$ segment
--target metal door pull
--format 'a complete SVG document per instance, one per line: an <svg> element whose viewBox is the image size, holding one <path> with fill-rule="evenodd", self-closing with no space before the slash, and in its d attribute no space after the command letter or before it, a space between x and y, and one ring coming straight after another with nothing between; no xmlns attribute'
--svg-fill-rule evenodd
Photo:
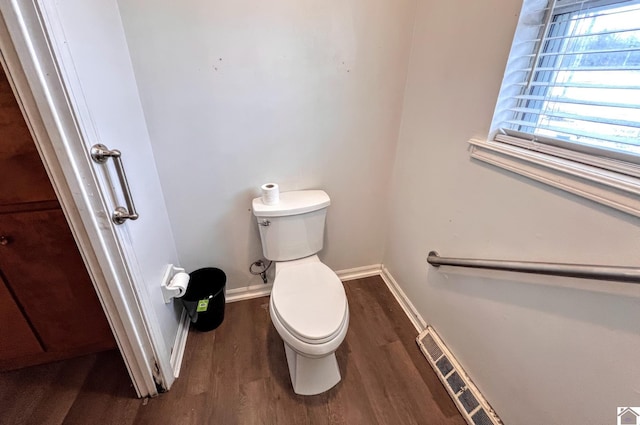
<svg viewBox="0 0 640 425"><path fill-rule="evenodd" d="M123 192L126 204L126 208L121 206L116 207L112 215L112 219L114 223L119 225L124 223L127 219L134 220L138 219L139 215L136 211L128 182L126 176L122 161L122 153L118 150L109 150L105 145L97 144L91 148L91 157L93 161L99 164L105 164L109 158L113 158L116 170Z"/></svg>

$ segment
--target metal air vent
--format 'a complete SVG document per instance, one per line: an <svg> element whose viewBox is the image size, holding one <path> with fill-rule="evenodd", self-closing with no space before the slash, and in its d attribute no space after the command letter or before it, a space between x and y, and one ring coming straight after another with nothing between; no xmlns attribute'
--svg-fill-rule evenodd
<svg viewBox="0 0 640 425"><path fill-rule="evenodd" d="M416 341L425 357L440 379L459 410L469 425L502 425L502 422L457 361L439 337L433 328L428 326L426 330L419 335Z"/></svg>

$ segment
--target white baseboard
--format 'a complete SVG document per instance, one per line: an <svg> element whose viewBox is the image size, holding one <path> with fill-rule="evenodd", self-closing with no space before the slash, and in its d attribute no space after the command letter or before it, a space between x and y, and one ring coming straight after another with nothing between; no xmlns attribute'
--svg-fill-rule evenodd
<svg viewBox="0 0 640 425"><path fill-rule="evenodd" d="M400 287L387 268L383 266L382 267L381 277L404 311L418 332L419 333L423 332L426 329L427 325L425 321Z"/></svg>
<svg viewBox="0 0 640 425"><path fill-rule="evenodd" d="M226 302L228 303L251 299L270 295L272 286L272 284L261 284L227 290L225 294ZM372 265L336 271L337 274L341 281L346 281L373 276L380 275L382 266L380 263Z"/></svg>
<svg viewBox="0 0 640 425"><path fill-rule="evenodd" d="M372 276L376 276L381 274L382 266L381 264L375 264L373 265L365 266L342 270L335 272L341 281L346 281L358 279Z"/></svg>
<svg viewBox="0 0 640 425"><path fill-rule="evenodd" d="M379 264L372 265L337 271L336 272L341 281L345 282L351 280L380 275L387 286L402 308L405 313L419 333L426 329L427 324L387 269L384 265ZM260 284L246 287L227 290L225 295L227 304L229 303L271 295L272 284Z"/></svg>
<svg viewBox="0 0 640 425"><path fill-rule="evenodd" d="M191 319L184 308L182 314L178 327L177 333L171 353L170 362L174 373L174 377L178 378L186 345Z"/></svg>
<svg viewBox="0 0 640 425"><path fill-rule="evenodd" d="M225 294L226 303L230 303L239 301L252 299L270 295L272 287L272 284L260 284L246 287L239 288L227 290Z"/></svg>

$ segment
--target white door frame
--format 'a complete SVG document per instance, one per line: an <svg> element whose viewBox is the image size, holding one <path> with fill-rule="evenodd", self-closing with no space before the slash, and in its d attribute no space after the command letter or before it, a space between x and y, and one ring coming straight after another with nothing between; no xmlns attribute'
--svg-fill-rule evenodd
<svg viewBox="0 0 640 425"><path fill-rule="evenodd" d="M46 32L41 23L42 15L34 1L12 0L0 0L0 59L14 91L73 234L81 252L139 398L153 396L170 387L171 382L163 382L147 324L140 304L130 268L126 262L122 247L111 226L111 218L85 147L69 97L50 47Z"/></svg>

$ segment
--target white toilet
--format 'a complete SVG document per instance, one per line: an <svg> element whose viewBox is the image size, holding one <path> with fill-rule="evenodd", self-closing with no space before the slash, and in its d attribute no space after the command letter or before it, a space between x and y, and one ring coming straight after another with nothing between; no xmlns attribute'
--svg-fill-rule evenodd
<svg viewBox="0 0 640 425"><path fill-rule="evenodd" d="M275 205L266 205L261 198L254 199L252 205L259 226L264 256L275 263L275 279L270 299L270 316L275 328L283 340L292 384L295 394L312 395L324 392L336 385L341 379L335 352L344 339L348 328L349 314L346 296L342 283L334 272L320 261L317 254L323 247L326 212L330 202L329 196L322 190L305 190L280 193L280 202Z"/></svg>

